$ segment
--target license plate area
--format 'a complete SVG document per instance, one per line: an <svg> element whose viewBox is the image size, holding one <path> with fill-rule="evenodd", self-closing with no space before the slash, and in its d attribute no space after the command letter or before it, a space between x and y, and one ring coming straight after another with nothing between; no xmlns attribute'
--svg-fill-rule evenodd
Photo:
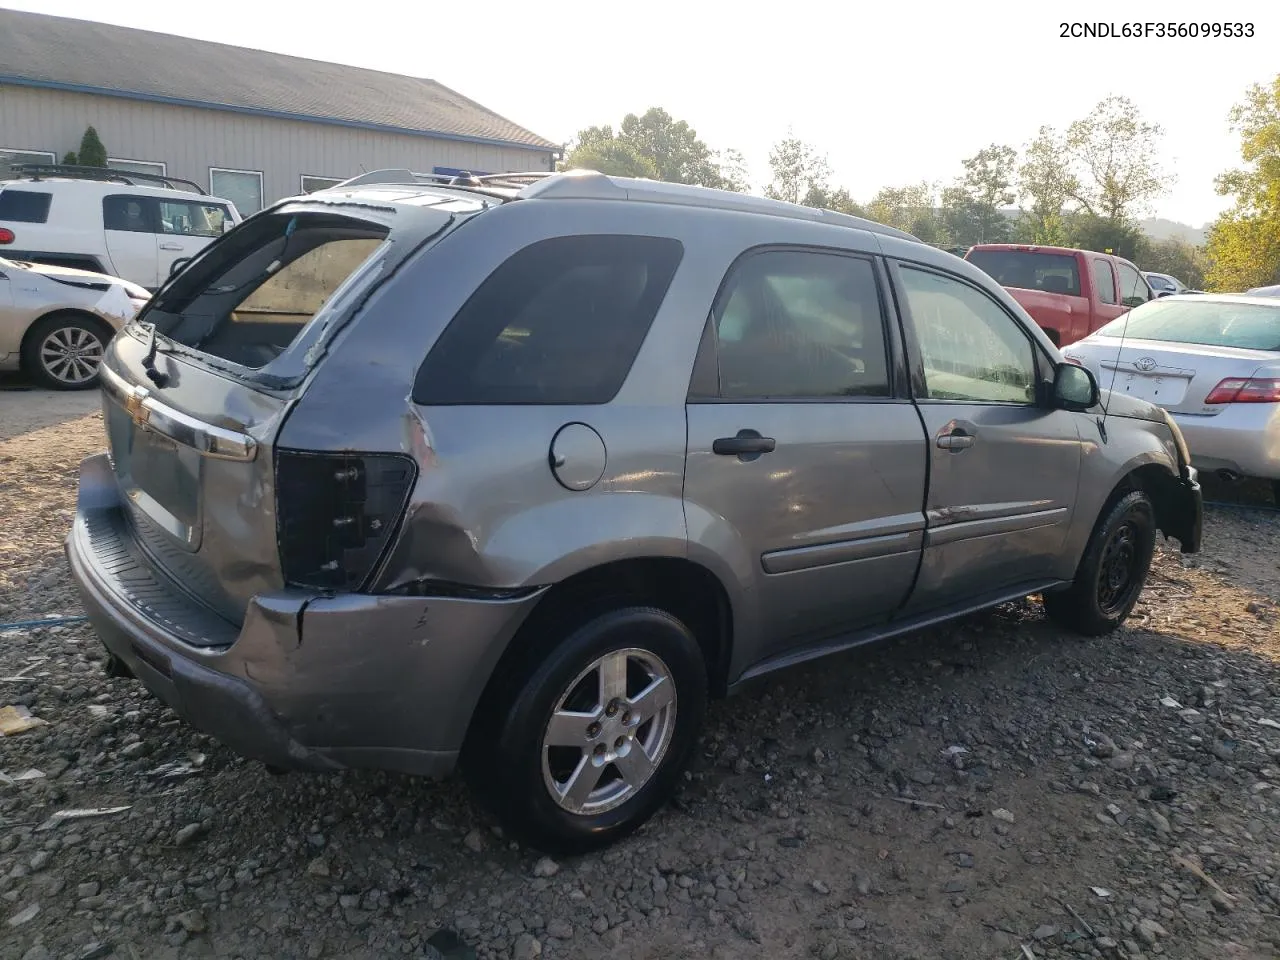
<svg viewBox="0 0 1280 960"><path fill-rule="evenodd" d="M195 552L200 548L201 532L200 501L202 458L199 453L135 422L121 404L108 395L104 403L108 434L116 476L134 525L162 533L166 539L185 550Z"/></svg>
<svg viewBox="0 0 1280 960"><path fill-rule="evenodd" d="M1179 376L1136 373L1128 373L1121 376L1120 390L1130 395L1164 407L1176 406L1183 401L1189 382L1187 378Z"/></svg>

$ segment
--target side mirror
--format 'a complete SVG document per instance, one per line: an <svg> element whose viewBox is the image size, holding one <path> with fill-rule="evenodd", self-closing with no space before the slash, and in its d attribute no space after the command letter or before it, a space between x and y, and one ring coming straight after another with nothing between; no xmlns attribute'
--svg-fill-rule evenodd
<svg viewBox="0 0 1280 960"><path fill-rule="evenodd" d="M169 271L169 276L172 277L182 269L192 258L190 257L182 257L172 261Z"/></svg>
<svg viewBox="0 0 1280 960"><path fill-rule="evenodd" d="M229 232L237 224L229 218L224 218L222 222L222 233L225 234Z"/></svg>
<svg viewBox="0 0 1280 960"><path fill-rule="evenodd" d="M1160 290L1155 292L1155 298L1160 298L1173 295L1175 294L1175 291L1164 290Z"/></svg>
<svg viewBox="0 0 1280 960"><path fill-rule="evenodd" d="M1061 410L1082 411L1092 408L1099 402L1100 394L1098 386L1092 373L1084 367L1070 362L1064 362L1057 367L1053 385L1053 405Z"/></svg>

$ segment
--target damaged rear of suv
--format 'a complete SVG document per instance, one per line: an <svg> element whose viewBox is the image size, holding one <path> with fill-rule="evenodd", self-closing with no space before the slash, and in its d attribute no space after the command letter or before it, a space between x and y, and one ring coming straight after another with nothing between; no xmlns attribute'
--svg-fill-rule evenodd
<svg viewBox="0 0 1280 960"><path fill-rule="evenodd" d="M1041 590L1050 614L1090 634L1114 629L1137 600L1157 529L1198 550L1201 499L1180 435L1155 408L1116 408L1105 431L1091 374L1069 364L1009 297L979 271L900 232L852 217L714 191L585 174L490 177L448 183L391 171L273 206L207 247L113 342L101 367L109 452L84 461L68 556L88 612L118 668L132 673L192 724L267 765L301 769L386 768L435 777L462 765L479 795L515 834L547 850L578 851L612 841L643 823L671 793L694 746L709 697L785 665Z"/></svg>

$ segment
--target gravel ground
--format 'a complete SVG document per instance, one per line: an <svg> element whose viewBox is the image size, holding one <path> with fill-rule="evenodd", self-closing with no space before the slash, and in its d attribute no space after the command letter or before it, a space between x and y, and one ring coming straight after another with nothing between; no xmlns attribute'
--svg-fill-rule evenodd
<svg viewBox="0 0 1280 960"><path fill-rule="evenodd" d="M135 682L104 677L98 643L85 625L0 632L0 705L23 705L46 724L2 740L0 769L12 779L33 768L44 776L0 783L0 958L382 958L423 955L425 940L441 927L455 931L483 958L864 958L868 960L1099 957L1276 958L1280 943L1280 513L1222 508L1208 513L1206 553L1191 560L1163 551L1129 630L1090 642L1061 634L1045 621L1035 600L781 675L712 710L700 754L679 799L636 837L603 854L557 864L507 843L474 809L463 787L376 774L273 776L184 726ZM0 504L0 623L79 611L60 549L72 512L77 461L103 445L94 399L49 401L49 394L0 392ZM120 812L48 825L59 809L117 807Z"/></svg>

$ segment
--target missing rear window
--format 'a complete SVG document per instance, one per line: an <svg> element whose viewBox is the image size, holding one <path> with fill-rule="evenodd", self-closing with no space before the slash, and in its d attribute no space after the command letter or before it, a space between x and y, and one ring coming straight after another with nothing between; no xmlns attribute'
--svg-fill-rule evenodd
<svg viewBox="0 0 1280 960"><path fill-rule="evenodd" d="M157 322L158 331L177 343L250 369L260 369L284 352L342 285L371 257L387 237L386 228L330 214L275 215L237 229L182 275L162 295L145 319Z"/></svg>

